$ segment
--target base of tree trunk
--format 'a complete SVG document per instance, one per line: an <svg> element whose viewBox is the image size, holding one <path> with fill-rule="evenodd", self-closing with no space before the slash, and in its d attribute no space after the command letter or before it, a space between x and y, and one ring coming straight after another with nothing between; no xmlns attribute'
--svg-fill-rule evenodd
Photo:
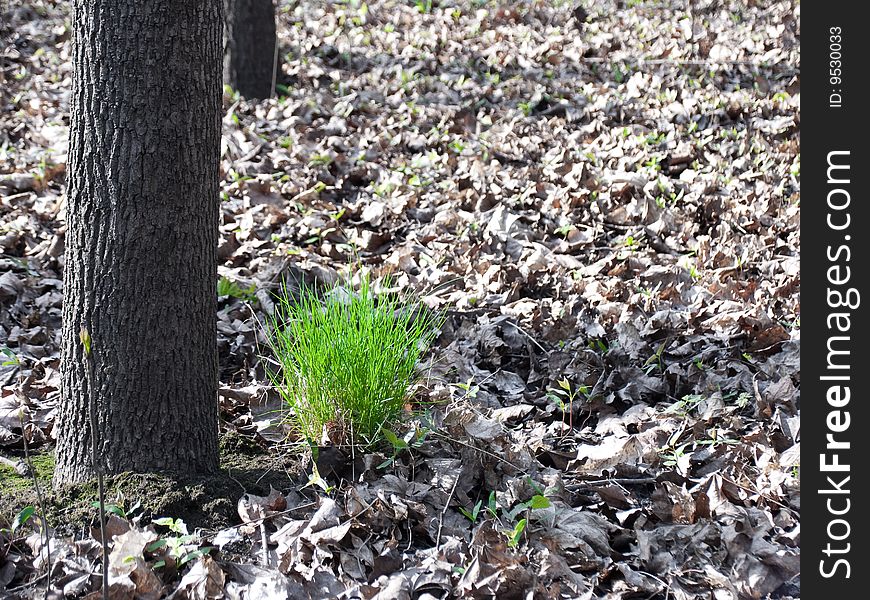
<svg viewBox="0 0 870 600"><path fill-rule="evenodd" d="M107 503L116 504L118 496L127 499L121 509L129 510L136 501L141 502L141 510L153 517L165 516L183 519L190 528L198 527L217 529L238 523L237 503L242 494L268 495L270 488L287 489L293 486L293 481L286 475L299 467L298 461L263 454L241 453L237 444L229 444L222 453L222 469L214 474L177 478L168 475L125 473L106 477ZM51 483L54 464L53 451L47 449L31 456L46 504L43 508L51 528L60 527L59 534L70 535L94 524L98 512L92 503L98 499L96 481L65 485L52 490ZM31 476L22 477L0 466L0 515L15 515L27 506L39 506Z"/></svg>

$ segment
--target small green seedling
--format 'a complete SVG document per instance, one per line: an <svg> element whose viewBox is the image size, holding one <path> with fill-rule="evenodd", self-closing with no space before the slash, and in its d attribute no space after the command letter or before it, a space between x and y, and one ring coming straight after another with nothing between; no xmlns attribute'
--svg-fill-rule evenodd
<svg viewBox="0 0 870 600"><path fill-rule="evenodd" d="M589 340L588 345L589 349L600 351L603 355L610 351L605 341L599 338L593 340Z"/></svg>
<svg viewBox="0 0 870 600"><path fill-rule="evenodd" d="M395 433L387 429L383 429L381 433L386 441L391 445L393 451L391 456L378 466L379 469L384 469L392 465L403 451L418 448L425 442L426 438L432 431L427 425L432 423L427 414L420 420L424 423L419 428L409 431L403 438L399 438Z"/></svg>
<svg viewBox="0 0 870 600"><path fill-rule="evenodd" d="M680 463L682 458L686 456L686 448L690 445L688 442L672 448L664 448L660 453L661 458L663 459L663 465L669 467L678 466Z"/></svg>
<svg viewBox="0 0 870 600"><path fill-rule="evenodd" d="M20 366L20 360L18 356L9 348L4 346L5 347L0 348L0 354L5 356L0 363L0 366Z"/></svg>
<svg viewBox="0 0 870 600"><path fill-rule="evenodd" d="M460 507L460 512L473 523L476 522L481 510L483 506L483 500L479 500L475 505L470 511L464 507Z"/></svg>
<svg viewBox="0 0 870 600"><path fill-rule="evenodd" d="M35 506L25 506L16 516L12 523L10 532L14 533L26 524L32 518L35 513Z"/></svg>
<svg viewBox="0 0 870 600"><path fill-rule="evenodd" d="M530 500L518 504L510 510L503 511L506 519L510 522L514 520L519 514L525 512L526 516L518 521L511 530L505 530L504 532L508 539L508 543L509 547L514 548L517 546L526 527L532 511L550 508L552 505L549 499L543 495L543 490L529 478L526 480L537 493Z"/></svg>
<svg viewBox="0 0 870 600"><path fill-rule="evenodd" d="M714 449L722 445L735 445L739 444L739 440L734 438L724 437L720 437L718 429L713 428L708 439L700 440L696 442L696 445L701 446L709 446Z"/></svg>
<svg viewBox="0 0 870 600"><path fill-rule="evenodd" d="M494 490L490 492L487 504L487 511L493 518L497 518L497 500L496 491Z"/></svg>
<svg viewBox="0 0 870 600"><path fill-rule="evenodd" d="M154 553L165 548L167 555L173 559L177 568L193 559L211 553L212 547L197 548L197 536L189 534L185 522L181 519L174 519L170 517L165 517L152 520L153 524L167 527L174 535L163 536L145 547L145 552ZM154 569L166 567L166 559L159 559L153 565Z"/></svg>
<svg viewBox="0 0 870 600"><path fill-rule="evenodd" d="M218 281L217 286L217 293L218 297L232 297L248 301L252 301L255 299L256 285L252 283L248 288L243 288L236 283L225 277L221 277Z"/></svg>
<svg viewBox="0 0 870 600"><path fill-rule="evenodd" d="M112 504L106 504L104 507L105 512L113 514L123 519L127 518L124 510L120 507L116 505ZM90 505L94 508L99 508L100 506L99 501L92 501Z"/></svg>
<svg viewBox="0 0 870 600"><path fill-rule="evenodd" d="M378 468L386 468L393 464L400 453L409 448L408 442L403 439L398 437L394 432L386 428L382 428L381 434L384 438L392 447L393 452L392 456L379 465Z"/></svg>
<svg viewBox="0 0 870 600"><path fill-rule="evenodd" d="M319 473L316 463L312 461L312 473L309 477L309 481L304 485L302 489L311 486L315 486L320 487L327 495L336 488L328 483Z"/></svg>
<svg viewBox="0 0 870 600"><path fill-rule="evenodd" d="M549 508L552 505L549 499L542 495L539 494L532 497L526 504L529 509L533 510L537 510Z"/></svg>
<svg viewBox="0 0 870 600"><path fill-rule="evenodd" d="M568 423L569 428L573 428L573 403L581 393L585 398L589 399L589 391L587 386L583 385L575 388L571 384L569 380L566 378L557 381L558 388L548 388L547 398L556 403L562 413L562 421L564 424L566 413L568 417Z"/></svg>
<svg viewBox="0 0 870 600"><path fill-rule="evenodd" d="M646 360L643 366L646 374L649 375L657 368L662 372L664 371L664 364L662 356L667 342L662 342L656 352Z"/></svg>
<svg viewBox="0 0 870 600"><path fill-rule="evenodd" d="M457 387L465 391L465 398L470 399L474 399L477 395L479 391L479 386L473 384L472 386L473 378L469 378L466 383L459 383L453 384Z"/></svg>
<svg viewBox="0 0 870 600"><path fill-rule="evenodd" d="M527 524L527 519L524 518L519 520L511 531L507 532L508 542L508 546L515 549L518 545Z"/></svg>
<svg viewBox="0 0 870 600"><path fill-rule="evenodd" d="M555 229L554 232L562 237L567 240L569 234L574 228L574 226L570 224L566 224Z"/></svg>
<svg viewBox="0 0 870 600"><path fill-rule="evenodd" d="M673 414L682 417L686 417L702 403L705 399L705 396L698 394L689 394L684 396L679 400L675 402L664 410L662 414Z"/></svg>
<svg viewBox="0 0 870 600"><path fill-rule="evenodd" d="M334 159L330 155L324 154L312 154L309 159L309 166L327 166L332 163Z"/></svg>

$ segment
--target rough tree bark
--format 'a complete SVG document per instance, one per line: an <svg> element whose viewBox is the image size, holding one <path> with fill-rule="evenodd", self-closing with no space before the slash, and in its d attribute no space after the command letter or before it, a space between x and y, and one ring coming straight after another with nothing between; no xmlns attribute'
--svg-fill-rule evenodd
<svg viewBox="0 0 870 600"><path fill-rule="evenodd" d="M273 93L273 79L276 68L276 33L275 10L272 0L224 0L225 10L225 33L224 82L246 98L261 99L270 97Z"/></svg>
<svg viewBox="0 0 870 600"><path fill-rule="evenodd" d="M190 474L217 469L216 250L219 200L218 175L221 100L222 0L74 0L72 20L74 74L71 101L63 318L62 393L58 419L56 484L80 482L92 477L89 402L96 402L98 459L107 473L127 471ZM91 355L86 356L78 335L83 327L90 331Z"/></svg>

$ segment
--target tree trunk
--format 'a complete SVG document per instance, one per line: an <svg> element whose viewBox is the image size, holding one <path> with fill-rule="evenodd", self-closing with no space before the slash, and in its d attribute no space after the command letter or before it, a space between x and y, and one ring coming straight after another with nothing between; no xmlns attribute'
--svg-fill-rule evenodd
<svg viewBox="0 0 870 600"><path fill-rule="evenodd" d="M89 401L96 404L98 466L108 472L170 472L182 475L216 470L218 462L217 437L216 256L219 196L222 0L75 0L72 13L73 56L63 316L62 393L58 418L56 484L80 482L92 477ZM89 356L79 337L82 328L87 328L92 342Z"/></svg>
<svg viewBox="0 0 870 600"><path fill-rule="evenodd" d="M273 78L277 69L275 8L272 0L225 0L225 33L224 82L247 98L258 99L269 98L273 93Z"/></svg>

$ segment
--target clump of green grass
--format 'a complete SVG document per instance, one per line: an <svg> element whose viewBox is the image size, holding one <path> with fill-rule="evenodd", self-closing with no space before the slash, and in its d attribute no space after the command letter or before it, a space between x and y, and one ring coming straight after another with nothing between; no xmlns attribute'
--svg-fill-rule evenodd
<svg viewBox="0 0 870 600"><path fill-rule="evenodd" d="M316 445L327 435L333 443L369 446L381 439L383 429L396 422L401 416L411 388L422 376L417 364L443 322L443 315L429 313L412 300L402 300L394 296L376 296L368 276L364 275L356 292L347 281L333 286L320 298L313 288L303 289L295 300L284 290L277 303L270 334L270 345L281 368L269 376L290 408L289 422L309 444Z"/></svg>

